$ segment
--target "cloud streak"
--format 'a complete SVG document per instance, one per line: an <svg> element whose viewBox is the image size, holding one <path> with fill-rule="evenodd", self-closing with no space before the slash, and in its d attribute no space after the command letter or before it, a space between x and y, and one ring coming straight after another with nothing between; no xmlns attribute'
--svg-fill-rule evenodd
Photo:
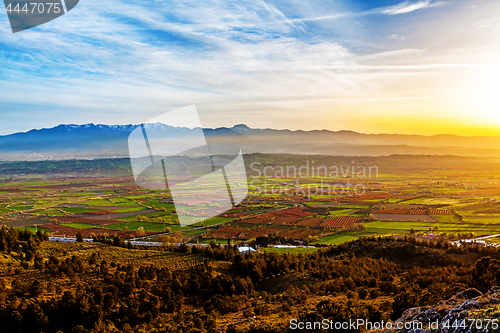
<svg viewBox="0 0 500 333"><path fill-rule="evenodd" d="M412 12L427 7L431 4L430 0L426 1L419 1L415 2L405 1L405 2L376 11L373 13L380 13L389 15L393 15L404 14Z"/></svg>
<svg viewBox="0 0 500 333"><path fill-rule="evenodd" d="M327 15L309 18L299 18L292 20L295 22L321 21L322 20L339 19L349 17L356 17L372 15L397 15L410 13L425 8L442 6L446 2L432 2L432 0L426 0L422 1L405 1L395 5L391 6L375 8L370 10L359 12L352 12L336 13L331 15Z"/></svg>

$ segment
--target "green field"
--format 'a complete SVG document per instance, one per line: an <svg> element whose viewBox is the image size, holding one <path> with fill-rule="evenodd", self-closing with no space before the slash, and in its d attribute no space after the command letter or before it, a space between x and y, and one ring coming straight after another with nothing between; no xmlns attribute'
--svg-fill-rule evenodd
<svg viewBox="0 0 500 333"><path fill-rule="evenodd" d="M436 198L420 197L422 198L417 198L400 202L400 203L409 204L416 204L435 205L454 205L459 203L462 201L459 199L439 198Z"/></svg>
<svg viewBox="0 0 500 333"><path fill-rule="evenodd" d="M200 235L206 232L206 229L202 228L198 229L200 230L195 230L187 232L186 232L183 234L190 235Z"/></svg>
<svg viewBox="0 0 500 333"><path fill-rule="evenodd" d="M402 199L396 198L390 198L386 200L385 201L385 202L390 203L398 203L402 201Z"/></svg>
<svg viewBox="0 0 500 333"><path fill-rule="evenodd" d="M92 224L80 223L60 223L60 225L66 226L68 227L81 229L92 228L97 228L100 226L90 225Z"/></svg>
<svg viewBox="0 0 500 333"><path fill-rule="evenodd" d="M192 225L191 226L191 227L204 226L209 226L213 225L227 222L232 220L232 218L220 217L213 217L202 222L204 223L196 223Z"/></svg>
<svg viewBox="0 0 500 333"><path fill-rule="evenodd" d="M356 215L354 214L349 214L354 212L357 210L349 209L345 209L343 210L334 210L330 211L330 215L333 216L341 216Z"/></svg>
<svg viewBox="0 0 500 333"><path fill-rule="evenodd" d="M149 218L150 218L154 215L158 216L159 217L163 217L167 219L167 220L171 219L171 223L175 223L177 220L177 216L175 215L171 215L171 212L169 212L157 211L157 212L142 214L120 218L118 219L121 221L131 222L136 221L138 215L139 216L145 216Z"/></svg>
<svg viewBox="0 0 500 333"><path fill-rule="evenodd" d="M434 229L437 226L439 230L431 232L439 234L444 233L450 234L467 233L475 233L479 236L495 234L500 232L500 224L494 225L482 225L462 223L450 223L428 222L404 222L382 221L364 222L365 230L355 231L351 231L334 235L326 236L310 244L319 244L336 245L362 237L367 236L379 236L410 234L412 228L418 233L428 233L430 228Z"/></svg>
<svg viewBox="0 0 500 333"><path fill-rule="evenodd" d="M105 229L112 230L136 230L140 227L143 227L145 231L161 232L165 231L164 230L163 224L150 222L137 222L133 221L135 222L127 222L104 226ZM165 228L169 226L172 230L173 225L165 224Z"/></svg>
<svg viewBox="0 0 500 333"><path fill-rule="evenodd" d="M439 222L459 222L460 220L460 218L458 216L454 215L433 215L434 217L438 219Z"/></svg>
<svg viewBox="0 0 500 333"><path fill-rule="evenodd" d="M8 207L8 209L12 210L25 211L30 210L34 208L34 205L32 204L13 204Z"/></svg>
<svg viewBox="0 0 500 333"><path fill-rule="evenodd" d="M123 209L113 210L113 212L118 213L125 213L132 212L141 211L145 210L145 207L140 206L140 207L131 208L127 208Z"/></svg>
<svg viewBox="0 0 500 333"><path fill-rule="evenodd" d="M115 198L110 198L110 201L114 203L128 203L133 204L131 203L136 203L136 201L130 199L125 197L113 197Z"/></svg>
<svg viewBox="0 0 500 333"><path fill-rule="evenodd" d="M78 214L85 213L91 211L95 211L99 209L93 208L66 208L64 207L60 209L65 212L67 212L73 214Z"/></svg>
<svg viewBox="0 0 500 333"><path fill-rule="evenodd" d="M30 226L26 227L14 227L14 229L22 230L27 229L32 233L35 234L37 232L38 228L35 226ZM42 231L44 230L43 228Z"/></svg>
<svg viewBox="0 0 500 333"><path fill-rule="evenodd" d="M319 201L310 201L305 203L307 204L305 205L309 206L313 206L318 205L326 204L329 202Z"/></svg>
<svg viewBox="0 0 500 333"><path fill-rule="evenodd" d="M412 227L417 232L429 232L429 228L433 229L438 226L439 230L435 232L439 234L444 233L452 234L463 233L470 233L475 232L478 236L491 234L494 233L500 233L500 224L494 225L481 225L462 223L450 223L428 222L403 222L381 221L374 222L365 222L365 227L364 234L369 235L374 235L379 234L384 235L393 234L409 234Z"/></svg>
<svg viewBox="0 0 500 333"><path fill-rule="evenodd" d="M0 213L8 213L14 211L10 209L5 207L0 207Z"/></svg>
<svg viewBox="0 0 500 333"><path fill-rule="evenodd" d="M464 218L463 220L468 223L475 224L500 224L500 218Z"/></svg>
<svg viewBox="0 0 500 333"><path fill-rule="evenodd" d="M168 210L172 210L176 208L175 207L173 203L165 203L158 200L152 200L150 201L142 202L141 204L147 207L154 207L157 209L159 209L164 208Z"/></svg>
<svg viewBox="0 0 500 333"><path fill-rule="evenodd" d="M90 206L109 206L113 204L108 200L104 200L100 199L100 200L95 199L97 200L92 200L80 202L77 203L80 204L84 204Z"/></svg>
<svg viewBox="0 0 500 333"><path fill-rule="evenodd" d="M361 233L359 232L347 232L345 233L337 234L324 237L315 242L310 243L313 244L318 244L337 245L346 242L358 239L359 238Z"/></svg>
<svg viewBox="0 0 500 333"><path fill-rule="evenodd" d="M50 216L64 216L66 215L62 212L58 210L49 210L47 211L37 212L37 214L45 215L46 213Z"/></svg>

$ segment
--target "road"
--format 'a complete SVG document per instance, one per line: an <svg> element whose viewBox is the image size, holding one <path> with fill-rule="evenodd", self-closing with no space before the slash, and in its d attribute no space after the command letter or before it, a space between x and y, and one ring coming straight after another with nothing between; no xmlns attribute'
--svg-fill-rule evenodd
<svg viewBox="0 0 500 333"><path fill-rule="evenodd" d="M460 246L461 241L462 242L467 243L476 243L485 244L487 243L483 240L496 237L500 237L500 234L495 234L497 235L492 235L484 236L472 239L466 239L449 242L452 244ZM491 243L493 244L488 244L491 246L500 247L500 243Z"/></svg>

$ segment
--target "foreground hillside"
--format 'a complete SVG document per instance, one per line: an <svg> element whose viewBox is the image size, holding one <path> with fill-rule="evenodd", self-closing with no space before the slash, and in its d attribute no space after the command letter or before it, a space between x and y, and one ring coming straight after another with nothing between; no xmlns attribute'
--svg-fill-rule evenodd
<svg viewBox="0 0 500 333"><path fill-rule="evenodd" d="M448 300L442 301L434 306L430 306L411 308L405 311L395 324L407 324L409 329L400 329L399 332L410 332L412 329L415 333L415 328L410 328L410 324L427 324L418 332L422 333L439 332L447 333L484 332L498 332L500 328L500 299L500 288L496 286L491 288L488 292L482 293L476 289L472 288L463 291L456 294ZM392 332L395 330L384 330L387 332Z"/></svg>
<svg viewBox="0 0 500 333"><path fill-rule="evenodd" d="M46 242L46 235L3 228L0 232L1 269L0 274L0 323L3 332L288 332L291 319L313 322L327 318L334 321L363 318L373 321L393 321L407 314L406 310L419 306L431 306L449 298L459 292L473 287L484 293L499 283L500 253L494 249L471 247L451 248L445 243L419 243L413 239L369 238L322 249L310 254L298 255L269 253L240 255L237 249L213 244L205 248L182 246L150 250L129 248L118 238L105 242L62 244ZM498 316L498 308L492 308L490 314Z"/></svg>

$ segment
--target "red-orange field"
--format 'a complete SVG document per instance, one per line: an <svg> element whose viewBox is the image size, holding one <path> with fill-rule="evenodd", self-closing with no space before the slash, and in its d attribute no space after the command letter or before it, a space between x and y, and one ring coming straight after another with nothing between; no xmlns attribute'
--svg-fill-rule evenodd
<svg viewBox="0 0 500 333"><path fill-rule="evenodd" d="M379 214L401 214L420 215L424 215L428 214L428 210L426 209L425 209L406 208L402 209L385 209L374 211L374 213Z"/></svg>
<svg viewBox="0 0 500 333"><path fill-rule="evenodd" d="M278 235L278 236L292 239L305 239L309 237L310 236L318 236L320 235L320 231L316 230L302 229L285 229L287 230L282 230Z"/></svg>
<svg viewBox="0 0 500 333"><path fill-rule="evenodd" d="M261 228L255 228L247 231L241 234L240 237L242 239L251 239L253 238L266 236L273 235L280 231L280 229L276 229L260 227Z"/></svg>
<svg viewBox="0 0 500 333"><path fill-rule="evenodd" d="M229 239L236 238L243 232L250 230L250 228L236 227L228 226L224 226L214 230L210 230L207 234L210 238Z"/></svg>
<svg viewBox="0 0 500 333"><path fill-rule="evenodd" d="M430 209L429 212L429 214L434 215L452 215L455 214L451 211L447 210L434 209Z"/></svg>
<svg viewBox="0 0 500 333"><path fill-rule="evenodd" d="M275 215L289 216L291 217L295 216L302 217L316 215L318 214L316 213L308 211L307 212L304 208L299 207L293 208L292 208L274 212Z"/></svg>
<svg viewBox="0 0 500 333"><path fill-rule="evenodd" d="M361 222L361 217L349 216L330 216L332 217L327 217L319 226L327 228L346 228L351 227L356 224L360 222Z"/></svg>
<svg viewBox="0 0 500 333"><path fill-rule="evenodd" d="M312 227L316 227L320 225L323 222L324 218L314 217L312 218L305 218L298 222L296 225L301 226Z"/></svg>
<svg viewBox="0 0 500 333"><path fill-rule="evenodd" d="M274 225L295 225L300 219L300 217L285 217L279 216L270 222Z"/></svg>
<svg viewBox="0 0 500 333"><path fill-rule="evenodd" d="M272 221L275 217L276 216L270 213L266 213L264 214L258 216L258 217L246 219L242 220L241 222L245 223L260 224L266 224L270 221Z"/></svg>

